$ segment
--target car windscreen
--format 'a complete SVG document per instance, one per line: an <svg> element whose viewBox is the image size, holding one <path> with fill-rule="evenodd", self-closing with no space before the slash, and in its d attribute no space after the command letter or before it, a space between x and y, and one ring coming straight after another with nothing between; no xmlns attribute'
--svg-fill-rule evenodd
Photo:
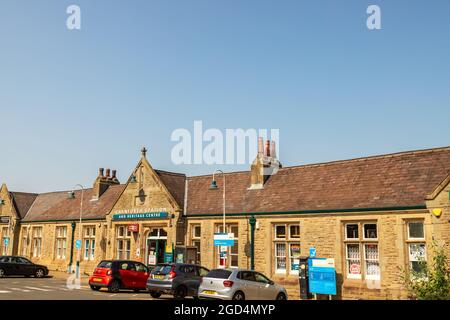
<svg viewBox="0 0 450 320"><path fill-rule="evenodd" d="M216 269L211 271L204 277L210 278L223 279L228 279L232 273L231 271L227 270L220 269Z"/></svg>
<svg viewBox="0 0 450 320"><path fill-rule="evenodd" d="M112 261L102 261L102 263L101 261L97 267L98 268L105 268L110 269L112 265Z"/></svg>
<svg viewBox="0 0 450 320"><path fill-rule="evenodd" d="M153 275L154 273L163 274L169 274L172 269L172 265L158 265L154 267L152 271Z"/></svg>

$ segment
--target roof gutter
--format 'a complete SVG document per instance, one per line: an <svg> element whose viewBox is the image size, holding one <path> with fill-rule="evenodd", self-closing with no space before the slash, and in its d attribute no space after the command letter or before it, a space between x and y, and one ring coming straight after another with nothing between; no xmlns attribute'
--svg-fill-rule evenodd
<svg viewBox="0 0 450 320"><path fill-rule="evenodd" d="M77 218L73 218L75 219L69 219L51 220L33 220L21 221L22 224L29 223L38 223L57 222L77 222L80 220ZM86 221L106 221L106 218L84 218L81 220Z"/></svg>
<svg viewBox="0 0 450 320"><path fill-rule="evenodd" d="M416 210L420 210L427 209L426 205L418 205L416 206L399 206L387 207L365 208L358 208L336 209L312 210L287 211L271 212L255 212L233 213L227 213L226 216L246 216L251 215L258 216L281 215L288 215L311 214L321 214L344 213L369 212L395 211ZM187 214L186 218L207 217L218 217L224 215L220 213L213 213L211 214Z"/></svg>

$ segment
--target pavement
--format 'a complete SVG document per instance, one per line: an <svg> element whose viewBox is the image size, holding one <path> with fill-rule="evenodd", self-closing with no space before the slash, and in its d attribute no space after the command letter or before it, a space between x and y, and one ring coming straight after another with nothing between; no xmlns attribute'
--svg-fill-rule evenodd
<svg viewBox="0 0 450 320"><path fill-rule="evenodd" d="M42 278L8 277L0 278L0 300L155 300L147 292L143 291L138 293L128 290L124 290L118 293L110 293L105 289L98 291L91 290L88 284L88 276L82 275L79 288L72 288L70 280L68 287L67 280L71 274L61 272L50 272L50 276ZM172 299L172 296L162 296L161 299Z"/></svg>

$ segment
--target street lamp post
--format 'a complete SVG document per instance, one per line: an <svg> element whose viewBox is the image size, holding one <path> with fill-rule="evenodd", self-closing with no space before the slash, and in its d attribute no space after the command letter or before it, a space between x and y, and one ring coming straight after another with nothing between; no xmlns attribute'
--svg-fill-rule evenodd
<svg viewBox="0 0 450 320"><path fill-rule="evenodd" d="M217 173L221 173L223 178L223 233L227 233L226 230L226 182L225 173L221 170L216 170L213 174L213 179L210 186L210 189L215 190L213 189L218 189L217 183L215 179L215 174ZM225 264L226 258L224 262L224 268L226 263Z"/></svg>
<svg viewBox="0 0 450 320"><path fill-rule="evenodd" d="M216 170L213 174L213 179L210 186L210 189L216 189L218 188L217 183L215 179L215 174L217 173L221 173L223 177L223 231L225 234L226 230L226 205L225 207L226 201L226 182L225 173L221 170Z"/></svg>
<svg viewBox="0 0 450 320"><path fill-rule="evenodd" d="M80 268L81 252L82 224L83 204L84 188L81 184L77 184L74 188L78 187L81 188L80 210L79 226L79 230L78 235L79 233L78 239L79 237L80 244L77 249L77 254L76 271L76 275L78 278L80 273L79 268ZM75 195L74 191L70 192L69 193L69 198L71 199L75 199Z"/></svg>

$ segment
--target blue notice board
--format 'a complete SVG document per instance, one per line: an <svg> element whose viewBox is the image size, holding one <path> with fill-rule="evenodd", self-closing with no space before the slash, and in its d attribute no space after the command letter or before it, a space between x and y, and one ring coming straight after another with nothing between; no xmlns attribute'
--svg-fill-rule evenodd
<svg viewBox="0 0 450 320"><path fill-rule="evenodd" d="M214 246L233 246L234 244L234 239L232 238L230 238L229 234L225 233L215 233L214 236Z"/></svg>
<svg viewBox="0 0 450 320"><path fill-rule="evenodd" d="M315 259L309 259L308 263L309 283L309 289L310 293L317 294L336 295L336 272L335 268L329 267L321 267L313 266L312 261ZM321 258L314 258L320 260L325 260L327 259Z"/></svg>

